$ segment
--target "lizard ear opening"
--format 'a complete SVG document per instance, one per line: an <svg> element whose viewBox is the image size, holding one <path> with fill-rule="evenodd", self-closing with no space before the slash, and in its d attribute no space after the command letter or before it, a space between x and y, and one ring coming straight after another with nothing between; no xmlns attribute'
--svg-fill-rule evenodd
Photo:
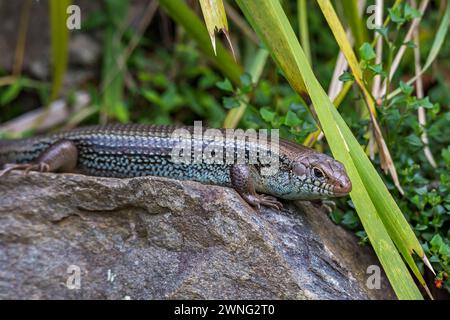
<svg viewBox="0 0 450 320"><path fill-rule="evenodd" d="M300 163L295 163L292 169L293 173L299 176L303 176L306 175L307 171L306 166Z"/></svg>

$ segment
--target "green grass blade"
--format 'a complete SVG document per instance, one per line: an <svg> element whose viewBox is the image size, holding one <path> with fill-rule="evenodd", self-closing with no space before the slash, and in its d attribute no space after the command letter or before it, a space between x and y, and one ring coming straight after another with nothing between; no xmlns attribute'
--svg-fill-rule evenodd
<svg viewBox="0 0 450 320"><path fill-rule="evenodd" d="M309 37L308 18L307 4L307 0L297 0L297 5L299 28L300 42L310 63L312 62Z"/></svg>
<svg viewBox="0 0 450 320"><path fill-rule="evenodd" d="M105 0L105 6L109 21L105 34L104 41L104 51L102 71L102 86L103 90L102 101L102 110L104 116L111 117L122 122L127 122L129 118L128 111L123 100L124 85L125 61L122 61L124 48L121 37L123 33L117 30L124 30L124 25L128 8L128 1L116 0Z"/></svg>
<svg viewBox="0 0 450 320"><path fill-rule="evenodd" d="M386 273L395 292L400 299L423 299L400 255L397 250L379 214L366 186L367 182L358 169L361 165L352 154L356 154L360 157L366 157L364 152L351 132L334 107L316 78L298 41L278 1L265 0L255 1L237 0L238 4L253 27L274 57L278 65L284 73L287 79L297 92L303 96L307 93L298 89L304 89L308 92L328 142L336 159L344 163L354 187L350 195L374 249ZM391 197L389 193L381 189L380 193L387 197ZM364 166L375 170L370 162Z"/></svg>
<svg viewBox="0 0 450 320"><path fill-rule="evenodd" d="M71 2L70 0L50 0L50 24L52 64L52 76L51 97L51 101L57 98L62 85L64 76L67 68L68 56L68 49L69 31L66 25L67 16L66 11Z"/></svg>
<svg viewBox="0 0 450 320"><path fill-rule="evenodd" d="M347 22L351 30L353 36L355 40L355 48L359 48L363 43L368 41L368 32L367 28L365 24L365 19L361 18L359 14L358 5L358 0L348 0L343 2L339 2L342 8Z"/></svg>
<svg viewBox="0 0 450 320"><path fill-rule="evenodd" d="M422 285L425 287L425 282L416 265L412 256L413 252L417 253L422 259L426 258L423 249L410 226L409 225L375 169L366 155L362 155L358 153L353 153L353 159L365 183L371 197L388 232L404 258ZM348 60L356 80L367 97L367 101L374 108L373 100L365 86L362 76L362 71L346 37L345 32L332 7L328 0L318 0L319 4L341 48ZM351 149L352 151L357 149L357 144L352 144Z"/></svg>

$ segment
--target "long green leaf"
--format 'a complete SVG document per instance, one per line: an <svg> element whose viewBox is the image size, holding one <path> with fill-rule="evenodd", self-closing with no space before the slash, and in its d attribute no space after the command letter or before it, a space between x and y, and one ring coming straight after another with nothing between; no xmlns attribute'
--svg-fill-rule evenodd
<svg viewBox="0 0 450 320"><path fill-rule="evenodd" d="M287 33L287 30L293 31L288 21L284 21L278 20L277 12L272 11L266 8L266 1L254 1L252 5L248 3L252 1L237 1L242 10L241 4L251 7L253 11L249 15L243 10L246 17L257 33L260 38L265 44L267 46L271 48L269 51L272 57L283 72L285 77L289 82L292 87L306 102L311 101L302 78L298 76L297 70L291 67L296 64L295 58L292 54L292 44ZM261 20L274 21L279 21L279 23L265 24L260 24ZM278 3L278 1L273 1L274 3ZM257 7L261 4L261 8ZM258 29L254 28L258 25Z"/></svg>
<svg viewBox="0 0 450 320"><path fill-rule="evenodd" d="M359 14L358 5L358 0L346 0L348 1L339 2L342 6L345 17L349 25L355 40L355 48L359 48L362 44L368 40L368 32L367 28L365 24L365 19L361 18Z"/></svg>
<svg viewBox="0 0 450 320"><path fill-rule="evenodd" d="M105 0L106 11L109 19L109 23L105 32L104 43L104 51L102 73L102 83L103 93L102 100L103 114L116 119L122 122L127 122L129 117L128 111L123 101L125 64L121 59L123 59L124 46L121 37L123 33L116 30L123 30L128 7L128 1L116 0Z"/></svg>
<svg viewBox="0 0 450 320"><path fill-rule="evenodd" d="M277 63L284 73L288 81L299 94L304 95L304 91L299 91L300 84L304 84L312 101L324 132L334 156L344 164L354 187L350 195L374 249L381 262L395 292L400 299L422 299L421 295L387 231L366 186L366 177L362 176L357 168L366 166L371 170L375 170L350 130L334 107L313 73L306 56L297 40L293 31L278 1L266 0L253 1L245 0L237 0L238 4L253 27L274 57ZM381 193L386 197L392 196L382 188ZM360 159L367 159L367 164ZM352 153L358 156L352 157ZM282 47L285 51L281 52Z"/></svg>
<svg viewBox="0 0 450 320"><path fill-rule="evenodd" d="M52 58L52 77L51 96L51 100L56 99L62 86L64 75L67 67L68 55L68 47L69 31L66 25L67 16L66 11L71 2L70 0L51 0L50 3L51 48Z"/></svg>
<svg viewBox="0 0 450 320"><path fill-rule="evenodd" d="M297 0L297 5L299 28L300 41L310 64L312 61L310 47L309 34L308 21L307 0Z"/></svg>
<svg viewBox="0 0 450 320"><path fill-rule="evenodd" d="M413 252L417 253L422 259L426 259L424 252L412 229L407 222L404 216L391 196L387 197L385 195L389 193L386 187L373 166L369 166L370 162L368 158L357 153L353 153L354 160L361 175L364 179L366 187L370 194L382 220L392 239L416 276L422 285L426 287L425 282L412 256ZM357 82L365 94L369 104L374 107L373 100L362 79L362 72L348 40L345 35L345 31L339 21L329 0L317 0L341 48L348 61ZM351 146L351 150L355 150L356 144Z"/></svg>

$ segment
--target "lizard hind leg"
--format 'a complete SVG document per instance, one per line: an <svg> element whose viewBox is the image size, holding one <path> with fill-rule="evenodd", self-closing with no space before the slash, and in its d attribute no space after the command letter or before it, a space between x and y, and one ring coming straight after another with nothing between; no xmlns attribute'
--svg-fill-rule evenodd
<svg viewBox="0 0 450 320"><path fill-rule="evenodd" d="M24 170L26 174L30 171L47 172L73 172L76 167L78 156L78 151L74 143L68 140L59 140L46 149L34 162L20 164L14 163L5 165L3 170L0 173L0 177L13 170Z"/></svg>

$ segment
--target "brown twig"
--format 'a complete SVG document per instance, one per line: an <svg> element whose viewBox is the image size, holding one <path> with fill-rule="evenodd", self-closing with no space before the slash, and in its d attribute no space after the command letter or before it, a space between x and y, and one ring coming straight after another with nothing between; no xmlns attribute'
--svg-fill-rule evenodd
<svg viewBox="0 0 450 320"><path fill-rule="evenodd" d="M416 45L414 49L415 69L415 73L417 77L416 84L416 94L417 98L421 99L424 97L424 93L422 77L420 75L421 71L420 54L419 28L416 28L414 32L414 41ZM424 153L426 158L432 167L434 168L438 167L429 147L429 140L425 129L426 125L426 116L425 109L422 105L418 109L418 118L419 124L422 130L421 139L424 145ZM415 0L412 0L413 4L415 4Z"/></svg>
<svg viewBox="0 0 450 320"><path fill-rule="evenodd" d="M20 76L22 69L24 57L26 39L30 14L31 10L32 0L26 0L22 7L20 18L18 33L18 37L16 46L14 63L12 71L13 76L18 77Z"/></svg>

